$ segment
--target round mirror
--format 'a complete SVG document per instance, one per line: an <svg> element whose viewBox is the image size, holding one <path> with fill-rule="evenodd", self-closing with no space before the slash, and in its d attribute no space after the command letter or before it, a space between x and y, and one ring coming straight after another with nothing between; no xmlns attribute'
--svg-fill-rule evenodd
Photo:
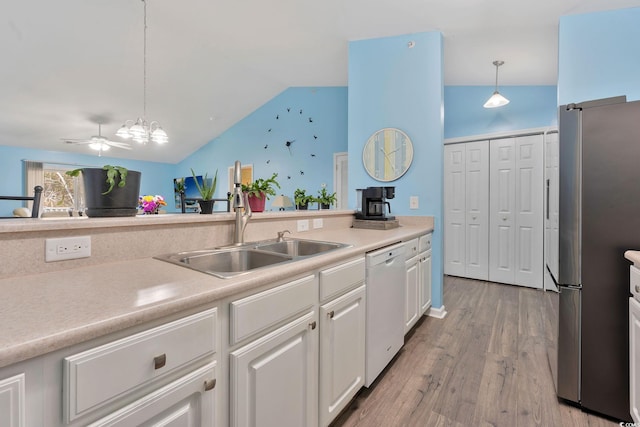
<svg viewBox="0 0 640 427"><path fill-rule="evenodd" d="M401 130L394 128L384 128L374 133L367 141L363 150L363 162L365 169L370 176L377 180L387 182L396 180L406 173L412 163L413 155L413 146L409 137Z"/></svg>

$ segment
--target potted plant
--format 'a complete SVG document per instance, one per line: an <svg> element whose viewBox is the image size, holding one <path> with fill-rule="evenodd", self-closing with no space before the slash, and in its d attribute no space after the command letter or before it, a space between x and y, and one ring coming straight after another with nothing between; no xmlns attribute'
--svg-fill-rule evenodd
<svg viewBox="0 0 640 427"><path fill-rule="evenodd" d="M201 196L202 200L198 200L199 206L200 204L201 214L211 214L213 211L213 207L215 202L216 201L212 200L217 186L217 178L218 170L216 170L215 174L213 179L209 180L207 173L202 179L202 184L199 183L195 172L191 168L192 175L194 179L195 184Z"/></svg>
<svg viewBox="0 0 640 427"><path fill-rule="evenodd" d="M306 194L306 190L302 189L296 189L294 192L294 201L297 209L302 210L308 210L308 204L314 202L314 197Z"/></svg>
<svg viewBox="0 0 640 427"><path fill-rule="evenodd" d="M280 184L276 181L277 173L274 173L270 178L266 179L259 178L249 184L242 184L242 191L247 194L248 201L251 209L254 212L264 212L265 203L269 196L275 196L276 194L275 188L280 189Z"/></svg>
<svg viewBox="0 0 640 427"><path fill-rule="evenodd" d="M118 217L135 216L138 211L138 207L141 173L137 171L130 171L121 166L105 165L101 168L81 168L65 172L71 176L77 176L82 173L85 192L86 213L88 217Z"/></svg>
<svg viewBox="0 0 640 427"><path fill-rule="evenodd" d="M330 206L336 202L336 193L329 194L326 189L326 187L322 187L318 193L318 197L315 199L318 204L318 209L330 209Z"/></svg>

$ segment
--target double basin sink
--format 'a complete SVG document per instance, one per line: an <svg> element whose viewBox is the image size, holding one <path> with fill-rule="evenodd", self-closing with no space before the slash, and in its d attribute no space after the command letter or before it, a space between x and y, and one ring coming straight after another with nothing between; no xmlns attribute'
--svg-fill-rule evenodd
<svg viewBox="0 0 640 427"><path fill-rule="evenodd" d="M174 253L155 257L158 259L222 278L230 278L266 267L307 258L311 256L320 255L326 252L350 246L346 244L311 240L290 238L281 241L271 240L243 244L239 246Z"/></svg>

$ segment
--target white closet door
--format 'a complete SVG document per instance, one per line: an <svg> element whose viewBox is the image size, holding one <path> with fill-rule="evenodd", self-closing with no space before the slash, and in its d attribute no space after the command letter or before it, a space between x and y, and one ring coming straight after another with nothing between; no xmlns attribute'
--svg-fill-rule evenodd
<svg viewBox="0 0 640 427"><path fill-rule="evenodd" d="M449 275L464 276L465 272L465 144L453 144L444 146L444 179L445 239L444 245L445 257L444 272Z"/></svg>
<svg viewBox="0 0 640 427"><path fill-rule="evenodd" d="M488 280L488 269L489 247L488 241L489 231L488 221L489 215L489 141L478 141L466 144L466 174L465 178L466 186L465 204L466 214L466 238L465 255L466 263L465 276L482 280Z"/></svg>
<svg viewBox="0 0 640 427"><path fill-rule="evenodd" d="M490 140L490 231L489 244L490 248L489 271L489 281L505 283L513 283L515 275L515 256L514 252L515 222L516 164L516 149L514 138Z"/></svg>
<svg viewBox="0 0 640 427"><path fill-rule="evenodd" d="M515 138L516 164L515 183L516 187L515 208L515 272L514 283L535 288L542 288L544 258L543 260L544 248L543 244L544 226L543 199L543 138L541 134Z"/></svg>

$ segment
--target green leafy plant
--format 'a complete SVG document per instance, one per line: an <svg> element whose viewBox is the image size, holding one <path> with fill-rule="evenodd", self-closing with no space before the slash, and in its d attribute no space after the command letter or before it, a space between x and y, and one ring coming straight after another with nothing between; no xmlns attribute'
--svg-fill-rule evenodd
<svg viewBox="0 0 640 427"><path fill-rule="evenodd" d="M273 174L270 178L266 179L259 178L249 184L242 184L242 191L247 194L254 197L261 198L261 194L264 193L267 199L271 196L275 196L276 194L275 188L281 189L280 185L277 181L277 173L273 173Z"/></svg>
<svg viewBox="0 0 640 427"><path fill-rule="evenodd" d="M116 184L116 178L119 178L118 187L124 187L126 184L126 178L129 170L121 166L104 165L102 169L106 171L106 181L109 186L108 190L100 194L105 195L110 193L114 188ZM68 171L65 173L70 176L77 177L84 168L79 168L79 169Z"/></svg>
<svg viewBox="0 0 640 427"><path fill-rule="evenodd" d="M294 192L294 201L296 206L300 206L307 205L314 202L314 197L306 194L306 190L302 189L296 189Z"/></svg>
<svg viewBox="0 0 640 427"><path fill-rule="evenodd" d="M202 185L200 185L193 169L191 169L192 175L197 188L203 200L211 200L215 192L217 185L217 180L218 170L216 170L214 177L211 181L211 185L209 185L208 174L205 174L202 180Z"/></svg>
<svg viewBox="0 0 640 427"><path fill-rule="evenodd" d="M336 200L337 200L335 192L331 194L328 193L325 187L322 187L320 191L318 191L318 197L315 198L315 200L318 204L327 205L331 205L335 204Z"/></svg>

